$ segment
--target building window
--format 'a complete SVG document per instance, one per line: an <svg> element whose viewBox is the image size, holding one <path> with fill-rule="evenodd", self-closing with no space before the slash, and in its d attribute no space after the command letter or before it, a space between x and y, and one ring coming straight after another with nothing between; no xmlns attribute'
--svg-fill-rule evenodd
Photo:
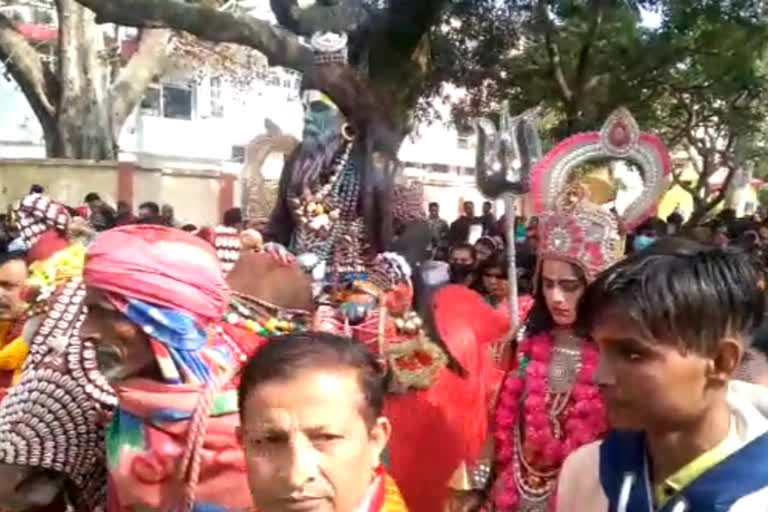
<svg viewBox="0 0 768 512"><path fill-rule="evenodd" d="M211 93L211 116L219 118L223 117L224 112L224 108L222 90L222 81L220 77L213 77L210 79Z"/></svg>
<svg viewBox="0 0 768 512"><path fill-rule="evenodd" d="M158 117L162 116L162 97L161 92L162 86L154 85L154 84L147 88L147 89L141 103L141 111L145 114Z"/></svg>
<svg viewBox="0 0 768 512"><path fill-rule="evenodd" d="M457 145L459 149L469 149L471 145L470 136L468 135L459 135L457 139Z"/></svg>
<svg viewBox="0 0 768 512"><path fill-rule="evenodd" d="M450 169L448 165L442 164L431 164L430 166L430 170L431 172L440 173L449 173Z"/></svg>
<svg viewBox="0 0 768 512"><path fill-rule="evenodd" d="M280 82L280 78L274 71L270 71L270 72L267 79L267 85L274 86L280 86L281 80Z"/></svg>
<svg viewBox="0 0 768 512"><path fill-rule="evenodd" d="M142 113L155 116L176 119L192 120L193 114L194 88L193 84L152 84L147 90L141 104Z"/></svg>
<svg viewBox="0 0 768 512"><path fill-rule="evenodd" d="M183 87L172 85L163 85L163 114L165 118L192 120L192 90L191 86Z"/></svg>
<svg viewBox="0 0 768 512"><path fill-rule="evenodd" d="M231 160L235 162L241 163L245 163L245 146L239 145L233 145L231 151Z"/></svg>

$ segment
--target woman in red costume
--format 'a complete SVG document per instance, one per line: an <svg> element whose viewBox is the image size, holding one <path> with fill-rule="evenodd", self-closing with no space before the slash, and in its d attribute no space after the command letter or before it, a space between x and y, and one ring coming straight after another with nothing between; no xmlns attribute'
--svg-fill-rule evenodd
<svg viewBox="0 0 768 512"><path fill-rule="evenodd" d="M633 118L621 108L609 118L601 132L578 134L559 144L536 165L531 174L531 191L535 212L540 218L539 230L540 246L535 283L534 305L524 324L515 367L508 372L501 387L494 413L494 459L486 509L497 512L545 512L554 510L553 499L560 468L565 457L575 449L600 437L607 429L604 405L593 379L598 362L597 350L580 328L579 306L586 287L595 275L622 257L624 244L621 228L637 225L652 212L658 199L666 188L666 175L669 171L669 158L661 140L651 135L640 133ZM621 159L629 161L642 169L646 187L637 199L627 207L621 218L596 205L589 203L586 188L574 184L570 176L578 165L594 159Z"/></svg>

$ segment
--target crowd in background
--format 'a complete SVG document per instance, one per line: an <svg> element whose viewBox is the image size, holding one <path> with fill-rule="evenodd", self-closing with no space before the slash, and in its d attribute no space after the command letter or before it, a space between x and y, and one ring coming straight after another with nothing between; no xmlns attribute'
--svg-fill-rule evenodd
<svg viewBox="0 0 768 512"><path fill-rule="evenodd" d="M441 217L439 204L434 202L428 206L431 235L431 261L426 265L427 281L433 284L448 282L465 285L482 294L490 304L497 306L509 296L507 217L503 215L497 218L493 211L493 204L489 201L483 202L481 215L476 215L474 202L464 202L461 216L450 224ZM712 217L694 226L688 227L678 205L666 219L652 217L627 235L625 248L628 254L648 247L661 238L676 236L688 237L705 244L721 247L740 246L759 260L768 269L768 214L759 211L739 218L733 209L724 209ZM531 294L538 246L538 217L515 216L514 236L518 289L520 295Z"/></svg>
<svg viewBox="0 0 768 512"><path fill-rule="evenodd" d="M462 284L478 292L492 305L499 306L509 295L507 215L497 217L491 201L483 202L479 216L473 202L467 201L462 204L462 214L450 224L441 215L439 204L435 202L428 204L428 219L431 236L429 261L423 267L426 283L434 285L446 283ZM703 243L723 247L731 245L741 246L768 267L768 216L759 212L738 218L733 209L725 209L706 221L694 226L687 226L678 206L666 219L652 217L626 236L626 253L642 250L661 238L669 236L685 236ZM126 201L118 201L114 207L102 199L98 193L92 192L85 196L80 206L67 206L73 219L86 219L88 228L98 232L129 224L155 224L178 228L193 233L198 231L198 226L181 222L176 218L173 206L149 201L141 203L135 211ZM538 243L538 218L532 217L516 216L514 234L518 290L521 295L531 294ZM25 250L15 245L19 241L17 229L8 214L0 214L0 251ZM248 228L263 229L263 219L253 225L245 223L240 208L232 208L225 213L221 223L225 226L240 229ZM30 194L44 194L44 188L39 185L31 185Z"/></svg>
<svg viewBox="0 0 768 512"><path fill-rule="evenodd" d="M81 221L84 233L87 237L89 231L100 232L116 227L133 224L154 224L177 228L192 233L198 232L199 227L193 224L180 222L176 217L174 207L169 204L160 205L155 202L149 201L141 203L135 211L128 202L119 200L114 207L107 202L96 192L90 192L85 196L81 205L77 206L65 205L72 219ZM4 252L27 249L19 245L21 241L19 237L18 229L10 214L0 214L0 252ZM222 225L239 229L245 228L241 208L232 208L223 215ZM39 185L31 185L30 194L44 194L44 188Z"/></svg>

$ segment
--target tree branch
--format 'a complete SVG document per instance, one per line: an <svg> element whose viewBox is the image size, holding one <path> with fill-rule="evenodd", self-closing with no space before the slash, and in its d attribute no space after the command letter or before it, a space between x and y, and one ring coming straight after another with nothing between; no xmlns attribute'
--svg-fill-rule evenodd
<svg viewBox="0 0 768 512"><path fill-rule="evenodd" d="M581 49L579 55L576 71L576 90L579 95L585 90L586 74L589 64L591 54L591 50L594 43L603 19L602 0L593 0L589 2L590 15L591 15L588 29Z"/></svg>
<svg viewBox="0 0 768 512"><path fill-rule="evenodd" d="M295 33L299 32L300 23L298 17L298 10L299 8L296 0L270 0L270 7L278 22L282 27Z"/></svg>
<svg viewBox="0 0 768 512"><path fill-rule="evenodd" d="M39 53L14 27L10 20L0 13L0 59L21 89L42 126L45 131L54 126L58 96L59 85L58 81L47 65L43 62Z"/></svg>
<svg viewBox="0 0 768 512"><path fill-rule="evenodd" d="M544 31L546 48L550 63L551 72L559 87L564 98L568 103L573 99L573 92L566 79L558 46L554 39L555 26L554 27L547 11L547 4L546 0L538 0L537 5L537 9L538 17Z"/></svg>
<svg viewBox="0 0 768 512"><path fill-rule="evenodd" d="M252 48L264 54L271 66L281 66L303 71L312 61L312 50L300 41L296 35L251 16L238 16L204 6L184 3L173 0L77 0L83 5L96 12L98 21L143 28L171 28L188 32L202 39L213 42L226 42L238 44Z"/></svg>
<svg viewBox="0 0 768 512"><path fill-rule="evenodd" d="M729 190L738 170L738 167L729 162L727 165L728 171L725 180L715 196L710 200L708 199L706 206L706 210L707 212L722 202L725 198Z"/></svg>
<svg viewBox="0 0 768 512"><path fill-rule="evenodd" d="M123 125L128 117L142 98L148 86L155 77L162 74L168 58L168 46L172 32L166 29L146 29L141 31L137 50L126 65L122 68L116 80L110 88L111 118L114 139L118 140Z"/></svg>
<svg viewBox="0 0 768 512"><path fill-rule="evenodd" d="M388 38L397 40L399 46L405 48L409 56L421 42L424 34L439 20L444 8L449 2L445 0L422 0L418 1L408 0L390 0L385 16L386 25L385 30L389 33Z"/></svg>

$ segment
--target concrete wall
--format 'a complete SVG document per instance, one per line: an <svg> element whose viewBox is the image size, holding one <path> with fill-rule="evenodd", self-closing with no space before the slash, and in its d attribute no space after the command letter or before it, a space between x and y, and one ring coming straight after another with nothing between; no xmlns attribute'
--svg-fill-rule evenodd
<svg viewBox="0 0 768 512"><path fill-rule="evenodd" d="M84 197L88 192L96 191L107 201L113 204L117 201L117 166L115 162L97 162L49 159L43 160L27 159L0 160L0 207L4 212L8 205L27 195L31 184L42 184L52 198L66 204L76 206L81 204Z"/></svg>
<svg viewBox="0 0 768 512"><path fill-rule="evenodd" d="M167 203L174 206L178 221L199 225L212 225L219 222L224 211L234 205L235 191L235 176L214 171L187 171L175 169L154 169L142 168L131 162L92 162L84 161L20 159L16 160L0 160L0 208L2 212L12 203L27 194L32 183L43 185L50 197L71 206L80 205L88 192L98 192L104 200L113 205L119 200L128 201L135 208L144 201L154 201L161 205Z"/></svg>

